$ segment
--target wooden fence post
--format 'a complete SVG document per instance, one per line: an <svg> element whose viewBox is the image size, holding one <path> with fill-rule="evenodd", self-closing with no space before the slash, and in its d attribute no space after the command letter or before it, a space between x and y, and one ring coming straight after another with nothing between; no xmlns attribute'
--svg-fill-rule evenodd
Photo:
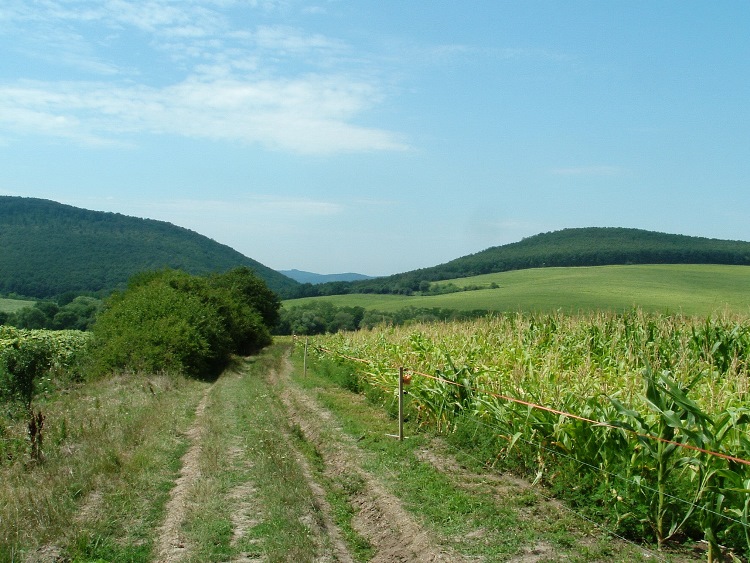
<svg viewBox="0 0 750 563"><path fill-rule="evenodd" d="M400 366L399 371L399 382L398 389L399 397L398 408L399 428L398 437L399 441L403 441L404 437L404 428L403 430L404 420L403 404L404 398L404 368Z"/></svg>
<svg viewBox="0 0 750 563"><path fill-rule="evenodd" d="M306 376L307 372L307 363L308 343L309 339L310 338L306 337L305 341L303 365L303 376Z"/></svg>

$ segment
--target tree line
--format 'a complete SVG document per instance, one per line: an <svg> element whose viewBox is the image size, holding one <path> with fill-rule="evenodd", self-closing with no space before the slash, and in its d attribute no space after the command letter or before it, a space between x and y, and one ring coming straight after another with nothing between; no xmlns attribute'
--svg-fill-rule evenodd
<svg viewBox="0 0 750 563"><path fill-rule="evenodd" d="M73 293L67 293L54 300L40 300L29 306L14 312L0 311L0 324L24 329L75 330L87 331L92 327L96 317L103 303L102 299L89 295L77 295Z"/></svg>
<svg viewBox="0 0 750 563"><path fill-rule="evenodd" d="M414 322L428 322L468 320L486 316L492 313L486 310L458 311L454 309L405 307L395 311L368 310L358 306L336 306L327 301L317 301L282 309L275 333L282 335L312 335L369 329L379 326L399 326Z"/></svg>

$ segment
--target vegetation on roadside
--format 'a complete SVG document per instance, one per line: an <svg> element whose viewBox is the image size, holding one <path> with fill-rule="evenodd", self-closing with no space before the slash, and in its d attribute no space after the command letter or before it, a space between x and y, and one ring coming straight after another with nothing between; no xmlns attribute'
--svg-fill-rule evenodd
<svg viewBox="0 0 750 563"><path fill-rule="evenodd" d="M44 456L43 442L50 426L49 413L43 412L42 404L55 390L66 389L83 381L115 373L126 373L187 375L199 378L214 378L227 364L232 354L248 355L271 343L270 329L278 320L279 300L248 268L239 268L226 273L200 277L169 270L145 273L132 279L129 289L110 298L96 321L96 328L92 333L72 330L21 329L0 325L0 463L23 460L28 450L33 461L42 461ZM6 432L6 428L17 428L20 420L28 427L27 436Z"/></svg>
<svg viewBox="0 0 750 563"><path fill-rule="evenodd" d="M271 343L270 328L278 319L279 298L246 267L204 277L168 270L145 273L133 278L128 289L107 299L92 331L24 329L0 325L0 562L50 557L66 560L151 561L155 531L186 446L185 431L206 384L196 380L216 377L234 354L248 355Z"/></svg>
<svg viewBox="0 0 750 563"><path fill-rule="evenodd" d="M392 436L397 427L393 409L392 395L370 385L360 370L329 356L308 355L306 376L302 376L302 347L297 347L295 383L314 396L333 416L329 423L329 434L321 434L312 448L311 458L318 460L330 443L342 438L330 427L341 428L360 453L361 469L385 485L414 518L429 531L448 553L457 553L459 557L490 561L524 560L525 555L532 560L598 561L627 562L653 559L654 554L626 542L613 541L605 530L598 530L588 521L560 508L537 488L485 465L479 452L470 453L463 443L456 447L445 441L446 436L437 436L422 425L412 410L406 424L406 439L401 443ZM338 502L355 502L361 488L366 486L359 474L354 472L337 473L331 478L321 469L321 478ZM683 561L691 557L659 558L657 559ZM368 397L368 401L351 393L359 392ZM389 409L383 411L384 401ZM341 511L346 514L346 503Z"/></svg>
<svg viewBox="0 0 750 563"><path fill-rule="evenodd" d="M132 370L146 373L175 372L200 377L216 376L227 364L232 354L248 355L271 343L270 327L277 322L279 302L275 294L247 268L238 268L227 273L201 277L170 270L140 274L132 279L127 290L114 295L108 300L93 329L94 340L91 354L94 373L105 373L115 370Z"/></svg>
<svg viewBox="0 0 750 563"><path fill-rule="evenodd" d="M64 393L42 394L36 398L36 407L45 413L43 463L28 463L28 441L25 419L0 416L0 443L6 448L0 459L0 562L48 559L83 561L149 561L154 532L163 516L163 509L186 446L185 433L206 383L174 376L121 375L69 387Z"/></svg>

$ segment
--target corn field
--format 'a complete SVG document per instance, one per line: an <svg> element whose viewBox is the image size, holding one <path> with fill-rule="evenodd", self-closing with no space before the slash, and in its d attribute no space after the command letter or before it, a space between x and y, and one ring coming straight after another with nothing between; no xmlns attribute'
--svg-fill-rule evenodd
<svg viewBox="0 0 750 563"><path fill-rule="evenodd" d="M750 319L727 316L705 319L649 314L636 310L623 314L565 315L508 314L469 322L389 327L317 337L314 342L321 356L351 366L362 388L378 391L387 401L397 394L398 367L404 367L410 382L407 399L414 419L441 432L475 438L479 433L495 440L495 462L524 472L603 520L615 532L638 541L655 542L660 549L702 539L708 544L708 561L720 560L724 551L739 557L750 555L750 447L749 422ZM472 435L465 432L467 424L474 428Z"/></svg>
<svg viewBox="0 0 750 563"><path fill-rule="evenodd" d="M79 374L74 373L78 362L84 353L90 338L90 333L73 330L38 330L20 329L9 326L0 326L0 400L5 395L6 400L11 391L19 386L34 383L38 387L43 385L44 381L49 381L54 377L76 378ZM22 381L28 378L28 382ZM27 392L33 392L30 388Z"/></svg>
<svg viewBox="0 0 750 563"><path fill-rule="evenodd" d="M60 384L81 379L80 362L89 341L89 333L71 330L60 331L19 329L0 325L0 463L22 457L27 445L22 427L27 426L31 459L41 460L44 419L43 411L34 409L35 400L54 391ZM24 418L24 424L19 423Z"/></svg>

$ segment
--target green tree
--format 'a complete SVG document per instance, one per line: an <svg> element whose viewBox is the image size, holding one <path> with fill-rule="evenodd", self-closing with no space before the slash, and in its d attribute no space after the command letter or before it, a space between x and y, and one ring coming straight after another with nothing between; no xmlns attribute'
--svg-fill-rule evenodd
<svg viewBox="0 0 750 563"><path fill-rule="evenodd" d="M31 329L41 329L45 327L48 321L48 318L42 310L34 306L30 307L26 307L16 312L15 317L15 325L20 328Z"/></svg>
<svg viewBox="0 0 750 563"><path fill-rule="evenodd" d="M94 354L99 372L121 369L150 372L175 372L204 377L216 372L229 353L230 347L230 337L218 312L202 300L200 296L179 286L179 277L175 275L160 279L156 278L144 283L139 280L126 291L111 298L94 326L95 345Z"/></svg>
<svg viewBox="0 0 750 563"><path fill-rule="evenodd" d="M203 278L172 270L141 273L131 278L126 291L114 295L106 303L93 328L95 343L93 356L100 373L118 369L127 369L151 372L159 371L178 372L200 377L213 376L224 367L232 353L249 354L270 343L272 339L266 319L274 319L278 312L278 298L248 269L240 269Z"/></svg>

